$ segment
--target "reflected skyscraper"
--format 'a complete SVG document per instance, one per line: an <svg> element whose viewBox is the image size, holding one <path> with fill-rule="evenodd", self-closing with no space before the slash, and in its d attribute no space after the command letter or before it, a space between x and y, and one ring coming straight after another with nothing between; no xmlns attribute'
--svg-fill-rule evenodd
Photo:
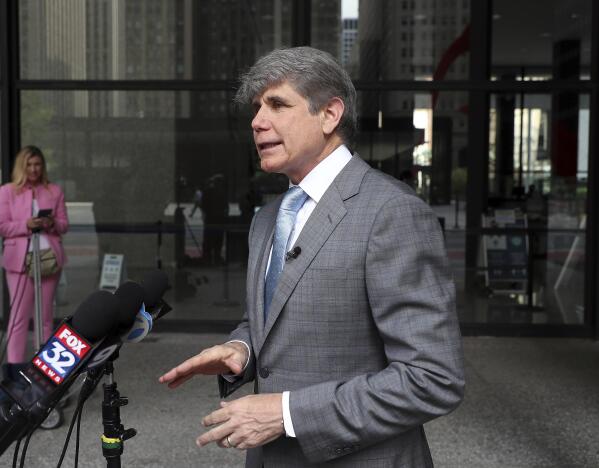
<svg viewBox="0 0 599 468"><path fill-rule="evenodd" d="M469 1L454 2L434 1L430 2L381 0L369 1L361 0L359 6L358 46L359 50L359 71L357 77L366 81L409 80L436 80L466 79L468 75L468 41ZM415 109L435 110L435 119L428 124L428 140L421 142L428 146L428 160L424 164L430 168L430 191L425 197L433 204L448 204L451 196L451 167L457 164L460 152L466 143L466 128L465 97L463 93L437 93L414 95L398 93L390 93L383 99L373 93L365 93L361 103L362 116L377 116L383 126L386 118L410 119Z"/></svg>
<svg viewBox="0 0 599 468"><path fill-rule="evenodd" d="M355 43L356 45L358 34L358 18L344 18L341 37L341 64L346 68L350 67L350 59Z"/></svg>

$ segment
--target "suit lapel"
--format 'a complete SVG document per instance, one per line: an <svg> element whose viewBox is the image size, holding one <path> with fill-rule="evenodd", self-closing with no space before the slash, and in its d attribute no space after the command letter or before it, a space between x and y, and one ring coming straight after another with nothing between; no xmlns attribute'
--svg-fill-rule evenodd
<svg viewBox="0 0 599 468"><path fill-rule="evenodd" d="M253 344L262 343L262 336L264 332L264 283L270 248L272 244L279 202L273 208L274 212L269 214L265 214L266 223L257 223L252 238L262 242L258 249L250 249L251 254L248 260L248 269L252 274L248 275L251 279L251 287L249 288L248 307L254 305L255 309L252 314L253 319L250 323L252 328Z"/></svg>
<svg viewBox="0 0 599 468"><path fill-rule="evenodd" d="M296 258L286 263L273 296L266 324L260 332L260 338L256 344L259 351L290 296L304 273L339 223L345 216L347 212L344 201L358 193L361 181L369 166L356 155L350 161L327 190L313 211L294 245L301 247L301 254ZM263 252L264 261L259 274L257 291L259 295L256 302L258 308L257 315L261 315L263 304L264 277L266 265L268 258L268 249ZM270 228L274 231L274 219ZM259 323L264 319L258 318ZM270 247L270 241L266 245Z"/></svg>

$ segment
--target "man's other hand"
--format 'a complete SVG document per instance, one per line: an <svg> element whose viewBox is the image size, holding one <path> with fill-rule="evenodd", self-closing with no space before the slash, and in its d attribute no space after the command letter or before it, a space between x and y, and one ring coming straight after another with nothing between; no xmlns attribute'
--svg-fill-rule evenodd
<svg viewBox="0 0 599 468"><path fill-rule="evenodd" d="M228 402L221 402L221 408L204 417L202 422L205 427L216 427L198 437L197 444L203 446L215 441L220 447L229 448L247 449L263 445L281 436L285 431L283 423L282 400L282 394L278 393L250 395Z"/></svg>
<svg viewBox="0 0 599 468"><path fill-rule="evenodd" d="M237 374L241 373L248 357L248 351L244 344L237 342L230 342L224 344L218 345L205 349L197 355L188 359L163 375L159 378L159 382L168 384L169 388L176 388L197 374L210 375L226 374L229 373Z"/></svg>

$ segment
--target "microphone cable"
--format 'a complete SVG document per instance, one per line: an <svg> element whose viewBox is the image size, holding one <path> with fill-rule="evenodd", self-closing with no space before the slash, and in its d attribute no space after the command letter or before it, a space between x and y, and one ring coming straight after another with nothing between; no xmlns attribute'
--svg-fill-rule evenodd
<svg viewBox="0 0 599 468"><path fill-rule="evenodd" d="M83 405L82 405L77 418L76 440L75 457L75 463L74 468L78 468L79 447L80 445L80 429L81 421L82 417Z"/></svg>
<svg viewBox="0 0 599 468"><path fill-rule="evenodd" d="M26 455L29 443L34 430L31 430L27 435L21 456L19 466L19 468L23 468L25 463Z"/></svg>
<svg viewBox="0 0 599 468"><path fill-rule="evenodd" d="M26 254L23 260L23 265L21 270L19 279L18 279L15 291L15 295L9 305L8 312L9 310L7 325L7 330L2 330L2 334L0 338L0 342L2 342L2 349L0 353L0 363L2 363L4 359L8 345L9 340L15 325L15 321L12 322L9 330L8 326L8 322L10 322L10 317L17 298L17 294L19 294L18 299L17 307L15 307L15 314L22 301L25 291L25 284L21 289L21 283L24 277L27 282L26 261L31 241L31 237L28 237L28 241L26 249Z"/></svg>
<svg viewBox="0 0 599 468"><path fill-rule="evenodd" d="M76 417L81 413L82 404L78 405L73 415L65 443L62 450L61 457L59 462L58 467L60 467L64 458L68 445ZM19 467L23 468L29 443L31 438L33 434L39 427L43 423L43 419L32 429L31 429L27 435L23 449L20 459ZM13 458L12 468L17 468L17 461L19 458L19 450L22 438L17 440L14 451Z"/></svg>
<svg viewBox="0 0 599 468"><path fill-rule="evenodd" d="M30 440L33 434L39 427L43 421L44 420L42 420L31 429L27 435L21 456L19 467L19 468L23 468L24 466L26 455Z"/></svg>
<svg viewBox="0 0 599 468"><path fill-rule="evenodd" d="M12 468L17 468L17 466L19 450L22 438L19 438L16 442L14 451L13 456Z"/></svg>
<svg viewBox="0 0 599 468"><path fill-rule="evenodd" d="M97 371L97 375L93 376L88 372L86 379L83 383L80 392L77 405L70 422L69 427L58 463L57 468L61 467L67 450L75 423L77 422L76 444L75 459L75 467L78 467L79 444L80 434L80 426L83 407L86 402L93 392L99 383L104 372L103 371L103 366L101 372Z"/></svg>
<svg viewBox="0 0 599 468"><path fill-rule="evenodd" d="M57 466L57 468L61 467L63 461L66 454L74 426L78 416L80 414L83 404L84 403L80 401L77 406L73 414L65 440Z"/></svg>
<svg viewBox="0 0 599 468"><path fill-rule="evenodd" d="M31 429L27 435L21 456L19 468L23 468L24 466L26 455L30 440L34 432L39 428L46 418L43 418ZM17 453L15 453L13 460L13 468L17 467L15 463L16 463ZM47 416L50 412L57 405L53 405L48 411ZM71 427L70 427L68 436L70 439L70 433L72 429L73 424L71 422ZM21 442L20 438L17 443L16 451L17 449ZM66 446L63 450L63 452L66 452ZM62 463L62 457L61 460Z"/></svg>

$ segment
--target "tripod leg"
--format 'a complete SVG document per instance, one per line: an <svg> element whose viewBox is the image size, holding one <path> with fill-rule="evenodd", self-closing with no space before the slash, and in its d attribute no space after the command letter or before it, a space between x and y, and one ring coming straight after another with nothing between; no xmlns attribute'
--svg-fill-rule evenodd
<svg viewBox="0 0 599 468"><path fill-rule="evenodd" d="M40 242L39 233L33 233L32 236L33 247L32 258L34 277L34 301L35 305L34 326L34 342L36 350L40 349L43 342L42 302L41 285L41 273L40 250L39 242Z"/></svg>

